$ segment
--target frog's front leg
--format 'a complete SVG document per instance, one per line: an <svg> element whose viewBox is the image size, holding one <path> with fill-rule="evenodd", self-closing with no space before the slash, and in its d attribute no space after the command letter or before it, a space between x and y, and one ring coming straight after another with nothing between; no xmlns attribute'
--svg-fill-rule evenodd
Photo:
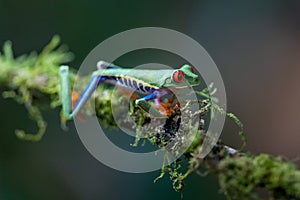
<svg viewBox="0 0 300 200"><path fill-rule="evenodd" d="M148 95L142 98L138 99L135 101L136 105L140 107L143 110L149 114L154 117L161 118L165 118L168 116L164 114L163 114L156 108L152 106L151 105L148 101L153 100L155 100L155 102L157 105L161 103L160 99L165 95L169 94L170 93L166 90L160 89L154 91Z"/></svg>

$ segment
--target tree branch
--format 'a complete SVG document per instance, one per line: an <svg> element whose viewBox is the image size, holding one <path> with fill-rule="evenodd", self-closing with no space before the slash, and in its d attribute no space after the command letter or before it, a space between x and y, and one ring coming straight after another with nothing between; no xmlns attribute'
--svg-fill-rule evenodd
<svg viewBox="0 0 300 200"><path fill-rule="evenodd" d="M138 109L132 106L130 115L139 126L135 127L138 133L136 138L135 145L139 142L139 136L144 136L154 145L168 149L170 142L173 142L172 154L176 148L187 143L192 144L182 158L169 166L163 166L161 174L157 180L168 173L172 182L175 190L180 190L183 186L183 182L191 172L199 172L199 166L205 166L208 171L218 175L220 186L225 195L230 199L242 199L257 198L261 192L258 192L257 188L263 188L269 196L278 199L300 199L300 173L296 166L291 162L280 157L275 157L267 154L255 155L248 152L244 153L223 144L219 141L205 159L200 158L201 145L204 138L209 136L205 134L204 123L205 121L203 117L212 109L226 115L234 121L241 129L240 134L245 142L242 130L243 126L236 116L230 113L225 113L219 108L215 106L205 90L198 93L203 97L208 96L197 102L202 109L194 113L189 113L194 116L191 118L181 116L182 112L191 112L189 108L193 102L188 101L180 108L174 109L172 115L166 120L161 120L149 118ZM42 137L46 129L47 124L42 117L41 107L47 104L53 109L60 106L60 93L59 66L72 60L73 54L69 52L65 46L59 46L60 41L58 36L54 36L51 41L42 51L39 55L35 52L15 58L13 54L11 42L4 43L3 52L0 56L0 86L6 90L3 94L3 98L12 98L21 104L25 106L30 117L35 120L39 129L36 134L27 134L23 131L17 130L16 134L18 138L29 141L39 141ZM96 93L96 108L97 116L101 119L104 124L111 126L116 125L113 119L111 108L112 103L110 99L111 90L100 88ZM180 166L183 161L190 163L187 169ZM76 77L74 70L70 75L73 83ZM85 83L88 77L81 77L82 81ZM179 124L183 125L183 129L178 131ZM116 106L122 107L120 101Z"/></svg>

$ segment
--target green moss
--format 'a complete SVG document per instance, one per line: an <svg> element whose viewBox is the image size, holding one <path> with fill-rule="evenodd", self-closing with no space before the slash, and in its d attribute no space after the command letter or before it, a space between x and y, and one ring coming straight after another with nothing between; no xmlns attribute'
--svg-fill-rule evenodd
<svg viewBox="0 0 300 200"><path fill-rule="evenodd" d="M231 199L237 199L258 198L258 195L254 196L255 190L260 187L264 188L276 199L300 199L300 173L294 164L284 160L280 157L275 157L265 154L261 154L257 156L247 155L239 157L228 158L220 162L218 167L220 186L227 196Z"/></svg>
<svg viewBox="0 0 300 200"><path fill-rule="evenodd" d="M38 128L38 132L35 134L27 134L21 130L16 130L16 136L24 140L33 141L39 141L42 137L46 129L46 123L43 118L39 107L35 101L36 98L40 98L44 96L48 99L50 99L50 106L54 108L60 105L59 94L59 82L58 69L59 65L71 61L74 56L69 52L68 52L65 46L59 46L60 40L58 36L54 36L50 42L42 51L38 56L36 52L33 52L28 55L22 55L15 58L12 49L12 43L9 41L5 42L3 48L3 52L0 56L0 85L7 90L3 94L3 98L12 98L24 106L28 111L29 117L35 121L36 121Z"/></svg>

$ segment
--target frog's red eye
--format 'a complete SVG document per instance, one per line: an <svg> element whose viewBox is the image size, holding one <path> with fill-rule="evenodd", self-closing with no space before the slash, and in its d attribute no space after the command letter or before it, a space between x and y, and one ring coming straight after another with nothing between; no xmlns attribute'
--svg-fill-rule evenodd
<svg viewBox="0 0 300 200"><path fill-rule="evenodd" d="M190 65L190 69L192 73L195 73L195 71L193 67L191 66Z"/></svg>
<svg viewBox="0 0 300 200"><path fill-rule="evenodd" d="M183 82L184 80L184 72L180 70L177 70L173 72L172 76L172 80L179 83L179 82Z"/></svg>

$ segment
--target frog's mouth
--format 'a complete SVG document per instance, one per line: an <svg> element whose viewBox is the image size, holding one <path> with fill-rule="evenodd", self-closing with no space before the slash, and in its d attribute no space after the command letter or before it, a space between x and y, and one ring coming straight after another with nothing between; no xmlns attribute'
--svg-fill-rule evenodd
<svg viewBox="0 0 300 200"><path fill-rule="evenodd" d="M196 83L192 84L188 84L181 86L177 86L173 88L177 89L175 88L182 89L192 87L199 85L201 84L199 83ZM170 88L172 88L171 86Z"/></svg>
<svg viewBox="0 0 300 200"><path fill-rule="evenodd" d="M195 80L191 81L185 81L181 83L178 84L177 82L176 86L172 86L169 88L174 88L172 87L180 89L193 87L199 85L200 85L200 81L198 80Z"/></svg>
<svg viewBox="0 0 300 200"><path fill-rule="evenodd" d="M200 85L200 81L198 77L194 77L194 78L191 79L191 77L189 80L185 80L182 82L178 83L174 83L171 78L166 78L163 84L163 87L166 88L170 88L175 89L173 88L178 88L178 89L191 87L195 86Z"/></svg>

